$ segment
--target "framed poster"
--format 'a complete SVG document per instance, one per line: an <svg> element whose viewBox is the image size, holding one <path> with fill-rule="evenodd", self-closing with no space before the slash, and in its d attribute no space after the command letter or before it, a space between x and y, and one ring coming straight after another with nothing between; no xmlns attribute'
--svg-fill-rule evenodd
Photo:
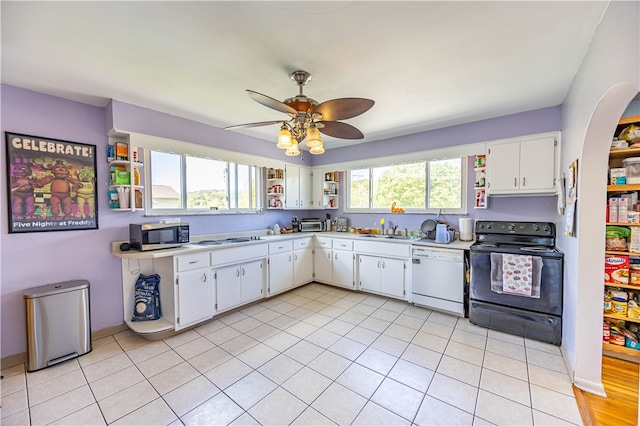
<svg viewBox="0 0 640 426"><path fill-rule="evenodd" d="M9 220L9 232L14 233L98 229L98 209L96 191L96 166L95 145L86 144L6 132L7 172Z"/></svg>

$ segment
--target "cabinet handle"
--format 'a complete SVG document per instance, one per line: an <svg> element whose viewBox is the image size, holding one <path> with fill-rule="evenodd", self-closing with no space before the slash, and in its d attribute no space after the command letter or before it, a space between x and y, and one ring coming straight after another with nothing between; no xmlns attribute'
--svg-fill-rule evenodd
<svg viewBox="0 0 640 426"><path fill-rule="evenodd" d="M377 267L380 268L380 261L377 262Z"/></svg>
<svg viewBox="0 0 640 426"><path fill-rule="evenodd" d="M338 258L337 253L335 253L335 257L334 257L337 261Z"/></svg>
<svg viewBox="0 0 640 426"><path fill-rule="evenodd" d="M383 270L385 267L385 263L383 260L382 265Z"/></svg>
<svg viewBox="0 0 640 426"><path fill-rule="evenodd" d="M330 261L331 257L331 253L328 253L328 258Z"/></svg>
<svg viewBox="0 0 640 426"><path fill-rule="evenodd" d="M289 262L293 261L292 260L292 256L290 254L289 256Z"/></svg>
<svg viewBox="0 0 640 426"><path fill-rule="evenodd" d="M245 274L245 270L246 269L242 268L242 276L246 275Z"/></svg>
<svg viewBox="0 0 640 426"><path fill-rule="evenodd" d="M526 177L523 177L522 184L523 187L526 186Z"/></svg>
<svg viewBox="0 0 640 426"><path fill-rule="evenodd" d="M206 283L207 279L206 273L203 273L202 280L204 283L205 281Z"/></svg>
<svg viewBox="0 0 640 426"><path fill-rule="evenodd" d="M189 262L190 266L192 264L196 264L199 262L197 261L193 260L195 261L191 261Z"/></svg>
<svg viewBox="0 0 640 426"><path fill-rule="evenodd" d="M296 260L297 262L298 258L297 254L294 254L294 260Z"/></svg>
<svg viewBox="0 0 640 426"><path fill-rule="evenodd" d="M517 187L517 178L514 178L514 187Z"/></svg>
<svg viewBox="0 0 640 426"><path fill-rule="evenodd" d="M240 276L240 272L238 268L236 271L236 277L239 277Z"/></svg>

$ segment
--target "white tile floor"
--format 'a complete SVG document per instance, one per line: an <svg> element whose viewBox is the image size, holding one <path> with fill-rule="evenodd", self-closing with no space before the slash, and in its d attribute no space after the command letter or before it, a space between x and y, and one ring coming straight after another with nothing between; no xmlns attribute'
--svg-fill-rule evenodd
<svg viewBox="0 0 640 426"><path fill-rule="evenodd" d="M2 425L96 425L100 424L131 425L215 425L220 424L249 425L375 425L487 425L540 425L581 424L581 419L559 349L554 346L476 327L464 319L420 308L398 301L318 284L310 284L162 341L149 342L128 331L93 342L93 351L75 360L33 373L25 373L24 365L3 370L1 421Z"/></svg>

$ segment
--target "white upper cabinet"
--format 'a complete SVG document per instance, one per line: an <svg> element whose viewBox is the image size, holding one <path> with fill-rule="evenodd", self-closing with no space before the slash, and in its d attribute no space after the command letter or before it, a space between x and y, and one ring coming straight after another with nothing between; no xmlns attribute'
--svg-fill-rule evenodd
<svg viewBox="0 0 640 426"><path fill-rule="evenodd" d="M559 157L559 136L542 136L540 137L491 143L487 143L487 190L489 195L553 194L557 191L556 182L558 177Z"/></svg>
<svg viewBox="0 0 640 426"><path fill-rule="evenodd" d="M286 180L285 187L285 209L307 209L311 208L311 168L289 164L286 164L285 169L285 176Z"/></svg>

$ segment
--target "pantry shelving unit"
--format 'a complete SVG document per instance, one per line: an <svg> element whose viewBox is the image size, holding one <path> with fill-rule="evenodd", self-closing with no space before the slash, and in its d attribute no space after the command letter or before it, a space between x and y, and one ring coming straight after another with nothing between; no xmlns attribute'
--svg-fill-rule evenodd
<svg viewBox="0 0 640 426"><path fill-rule="evenodd" d="M640 350L605 342L603 342L603 355L614 357L640 364ZM640 148L634 147L632 148L618 148L610 150L609 159L609 167L622 167L624 158L635 157L640 157ZM625 184L623 185L607 185L607 192L608 195L633 191L640 191L640 184ZM640 324L640 319L615 314L607 312L603 314L603 319L607 319L615 321L624 321L628 323L633 323ZM603 286L608 287L640 291L640 286L627 284L622 284L611 282L605 282ZM625 251L605 251L605 255L623 255L635 258L640 258L640 253ZM606 222L607 226L640 227L640 223L619 222ZM618 126L625 125L640 121L640 116L626 117L620 120Z"/></svg>

